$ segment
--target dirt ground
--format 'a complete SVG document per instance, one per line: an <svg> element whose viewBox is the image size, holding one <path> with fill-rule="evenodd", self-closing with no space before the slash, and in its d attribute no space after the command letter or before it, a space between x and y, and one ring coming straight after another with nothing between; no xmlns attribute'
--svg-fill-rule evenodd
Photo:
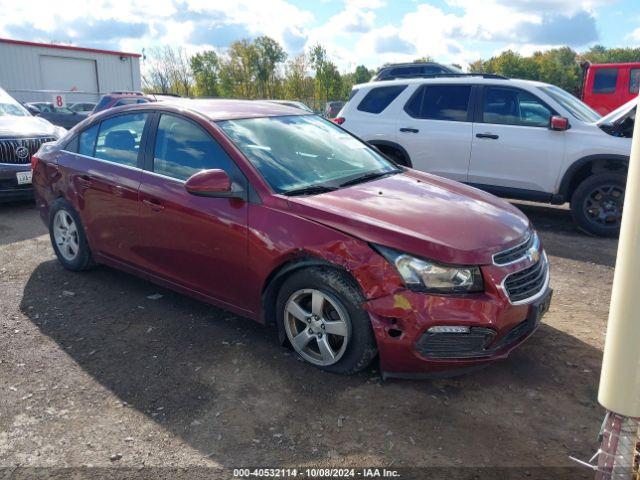
<svg viewBox="0 0 640 480"><path fill-rule="evenodd" d="M352 378L325 373L304 364L277 344L273 330L103 266L82 275L66 271L55 261L46 230L31 203L0 205L0 478L233 478L233 467L412 467L402 478L519 478L594 478L589 469L571 469L569 454L587 460L595 451L603 410L597 403L597 389L616 247L616 240L591 238L575 230L567 209L518 204L538 227L551 261L554 301L538 332L507 360L467 376L437 381L381 380L375 367Z"/></svg>

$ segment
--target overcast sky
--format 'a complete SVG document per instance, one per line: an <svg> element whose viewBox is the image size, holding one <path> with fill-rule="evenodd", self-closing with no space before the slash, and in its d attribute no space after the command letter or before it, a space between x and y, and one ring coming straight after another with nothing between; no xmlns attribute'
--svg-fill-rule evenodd
<svg viewBox="0 0 640 480"><path fill-rule="evenodd" d="M311 0L115 0L72 2L46 0L0 0L0 36L29 41L60 41L82 46L138 52L159 45L185 46L191 51L214 48L220 50L235 40L265 34L277 39L292 56L317 42L323 43L342 71L353 69L359 63L372 68L387 62L402 61L428 55L441 62L466 64L481 57L487 58L509 48L525 54L559 45L568 45L581 51L598 42L607 46L640 46L640 0Z"/></svg>

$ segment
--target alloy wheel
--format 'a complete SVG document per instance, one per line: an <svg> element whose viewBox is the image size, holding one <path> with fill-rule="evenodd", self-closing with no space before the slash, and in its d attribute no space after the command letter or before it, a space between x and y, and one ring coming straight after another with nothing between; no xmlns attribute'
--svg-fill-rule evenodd
<svg viewBox="0 0 640 480"><path fill-rule="evenodd" d="M54 239L60 253L65 260L72 261L76 258L79 252L79 240L77 227L75 222L69 213L64 210L60 210L55 213L53 224L53 229Z"/></svg>
<svg viewBox="0 0 640 480"><path fill-rule="evenodd" d="M588 220L597 224L609 227L615 227L620 226L622 215L624 196L624 188L613 184L606 184L597 187L588 194L584 200L583 209L585 215Z"/></svg>
<svg viewBox="0 0 640 480"><path fill-rule="evenodd" d="M343 355L349 342L351 334L351 328L349 318L345 309L338 301L322 291L314 289L304 289L294 292L285 305L284 320L285 331L291 344L298 354L311 363L320 366L327 366L335 364Z"/></svg>

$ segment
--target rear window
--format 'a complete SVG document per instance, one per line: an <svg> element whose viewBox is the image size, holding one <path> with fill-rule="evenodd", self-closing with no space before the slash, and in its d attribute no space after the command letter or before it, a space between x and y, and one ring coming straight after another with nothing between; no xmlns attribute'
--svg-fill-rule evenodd
<svg viewBox="0 0 640 480"><path fill-rule="evenodd" d="M467 85L429 85L422 87L416 92L405 106L405 111L413 118L454 121L466 121L468 110L471 91L471 86Z"/></svg>
<svg viewBox="0 0 640 480"><path fill-rule="evenodd" d="M148 100L143 98L124 98L120 100L113 106L115 107L125 105L135 104L148 103Z"/></svg>
<svg viewBox="0 0 640 480"><path fill-rule="evenodd" d="M618 68L604 68L602 69L597 69L594 74L593 93L611 93L615 92L616 85L618 73Z"/></svg>
<svg viewBox="0 0 640 480"><path fill-rule="evenodd" d="M392 69L389 73L389 75L394 76L411 75L422 74L422 66L410 66L408 67L401 67Z"/></svg>
<svg viewBox="0 0 640 480"><path fill-rule="evenodd" d="M629 92L633 94L638 94L640 89L640 68L635 68L630 70L630 77Z"/></svg>
<svg viewBox="0 0 640 480"><path fill-rule="evenodd" d="M381 113L406 87L406 85L396 85L392 86L378 87L369 91L357 107L358 110L370 113L377 114Z"/></svg>
<svg viewBox="0 0 640 480"><path fill-rule="evenodd" d="M112 98L113 97L107 96L103 96L99 101L95 108L94 109L96 112L101 110L107 107L107 105L111 102Z"/></svg>

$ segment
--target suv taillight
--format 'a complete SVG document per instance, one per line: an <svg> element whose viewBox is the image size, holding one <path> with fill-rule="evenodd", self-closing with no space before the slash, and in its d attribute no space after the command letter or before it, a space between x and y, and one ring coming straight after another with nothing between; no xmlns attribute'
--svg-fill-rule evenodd
<svg viewBox="0 0 640 480"><path fill-rule="evenodd" d="M338 117L331 119L331 121L339 125L342 125L345 121L346 119L343 117Z"/></svg>

